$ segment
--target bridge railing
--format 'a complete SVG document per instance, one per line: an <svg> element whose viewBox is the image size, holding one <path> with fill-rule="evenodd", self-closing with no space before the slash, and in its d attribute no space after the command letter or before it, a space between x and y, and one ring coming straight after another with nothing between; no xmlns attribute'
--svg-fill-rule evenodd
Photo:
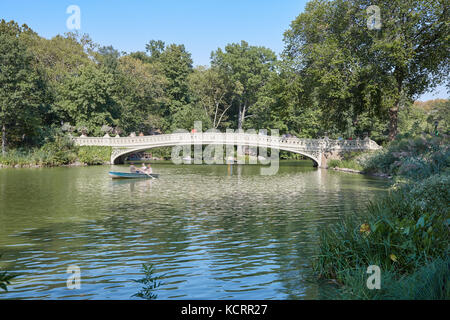
<svg viewBox="0 0 450 320"><path fill-rule="evenodd" d="M381 147L370 139L358 140L307 139L291 138L286 138L278 136L272 136L256 134L242 133L222 133L206 132L204 133L177 133L147 136L123 137L87 137L85 136L72 138L76 145L83 146L135 147L150 145L166 145L197 144L212 144L217 143L219 144L252 145L272 147L282 146L286 147L301 148L319 150L374 150Z"/></svg>

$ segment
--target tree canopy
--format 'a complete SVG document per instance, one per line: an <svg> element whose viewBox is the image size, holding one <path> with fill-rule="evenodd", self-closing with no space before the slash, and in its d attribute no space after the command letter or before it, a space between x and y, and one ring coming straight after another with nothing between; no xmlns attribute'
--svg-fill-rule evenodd
<svg viewBox="0 0 450 320"><path fill-rule="evenodd" d="M400 109L411 103L421 94L441 83L449 73L449 40L448 7L445 1L397 0L389 1L339 0L329 1L313 0L308 3L304 12L295 19L285 34L286 49L285 54L288 60L292 60L294 71L301 80L310 84L304 94L312 96L324 111L327 122L334 122L341 131L348 123L357 127L361 117L389 119L389 138L393 139L397 133L398 113ZM381 28L370 28L366 25L370 17L366 10L371 4L379 7L381 15ZM369 127L362 130L372 131Z"/></svg>
<svg viewBox="0 0 450 320"><path fill-rule="evenodd" d="M0 127L2 131L2 148L42 145L47 137L63 126L76 134L102 135L113 131L117 134L168 132L178 129L192 129L195 121L203 121L203 128L227 129L277 129L282 133L290 133L299 137L312 138L323 136L351 138L368 134L379 143L393 138L398 133L436 130L436 120L439 131L448 133L448 100L433 104L426 110L413 102L418 96L442 84L449 86L449 31L448 6L444 0L421 1L417 0L311 0L284 33L285 50L278 56L269 48L251 45L245 41L228 44L211 52L211 66L194 67L191 55L183 44L167 44L161 40L149 40L142 50L126 53L108 45L95 44L86 34L68 33L48 39L41 37L27 26L1 20L0 25ZM379 8L380 16L372 22L374 7Z"/></svg>

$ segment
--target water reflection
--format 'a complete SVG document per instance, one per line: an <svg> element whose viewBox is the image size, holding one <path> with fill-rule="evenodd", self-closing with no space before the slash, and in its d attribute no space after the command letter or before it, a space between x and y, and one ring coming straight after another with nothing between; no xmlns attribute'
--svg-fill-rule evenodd
<svg viewBox="0 0 450 320"><path fill-rule="evenodd" d="M4 254L0 266L23 274L9 287L10 292L0 294L0 298L128 299L140 289L139 285L131 280L142 276L141 264L153 264L157 273L165 274L164 285L158 289L158 299L286 299L317 298L319 289L311 273L311 257L317 247L318 231L322 225L335 222L341 216L364 207L369 199L384 190L386 182L355 175L315 169L297 162L283 164L276 176L259 176L259 166L233 165L233 175L229 175L227 165L213 165L209 166L154 164L154 171L161 174L159 179L112 181L107 175L108 170L125 171L123 167L60 168L33 170L0 170L0 251ZM66 269L69 264L79 265L82 273L82 285L80 290L68 290L65 286L67 278Z"/></svg>

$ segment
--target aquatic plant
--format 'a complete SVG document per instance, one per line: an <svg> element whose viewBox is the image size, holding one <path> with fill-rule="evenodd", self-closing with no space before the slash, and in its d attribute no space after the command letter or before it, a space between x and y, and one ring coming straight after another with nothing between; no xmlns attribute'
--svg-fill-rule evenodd
<svg viewBox="0 0 450 320"><path fill-rule="evenodd" d="M152 300L157 298L157 293L156 295L155 290L163 284L160 280L164 277L164 275L154 276L155 272L154 266L151 264L142 264L142 271L144 272L144 276L142 279L134 280L132 281L143 284L143 286L139 292L133 295L133 297L138 297L143 299Z"/></svg>

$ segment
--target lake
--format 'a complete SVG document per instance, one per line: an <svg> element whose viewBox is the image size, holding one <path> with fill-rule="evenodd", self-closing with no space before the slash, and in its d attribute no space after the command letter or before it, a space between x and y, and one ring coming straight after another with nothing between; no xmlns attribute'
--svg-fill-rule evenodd
<svg viewBox="0 0 450 320"><path fill-rule="evenodd" d="M168 163L154 163L153 172L162 174L159 179L128 180L114 181L107 175L108 171L128 171L127 166L105 166L28 169L0 169L0 268L20 274L8 288L8 292L0 291L0 299L140 299L134 296L143 286L134 280L143 278L142 264L153 264L156 276L162 276L161 285L154 291L158 299L320 299L322 289L311 270L312 256L317 252L319 231L321 227L334 224L343 216L362 211L370 200L386 192L388 184L386 180L359 175L314 168L311 161L283 161L277 175L269 176L260 175L260 165L232 165L232 173L226 165L175 165ZM69 275L66 270L71 264L80 267L81 288L69 290L66 285Z"/></svg>

